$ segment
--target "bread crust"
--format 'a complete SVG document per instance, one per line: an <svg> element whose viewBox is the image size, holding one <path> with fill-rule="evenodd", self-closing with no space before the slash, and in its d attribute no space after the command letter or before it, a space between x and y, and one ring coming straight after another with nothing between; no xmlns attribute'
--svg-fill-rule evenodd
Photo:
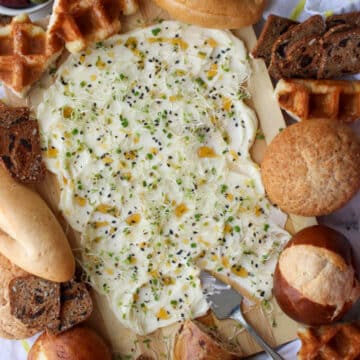
<svg viewBox="0 0 360 360"><path fill-rule="evenodd" d="M0 163L0 197L1 201L0 206L0 252L18 266L30 273L48 280L59 282L64 282L69 280L73 277L75 270L75 261L70 246L64 233L59 223L49 208L39 195L12 179Z"/></svg>
<svg viewBox="0 0 360 360"><path fill-rule="evenodd" d="M9 294L9 284L13 278L29 275L27 273L10 262L10 261L0 254L0 327L0 337L8 339L24 339L34 335L41 330L35 327L27 326L17 319L11 314Z"/></svg>
<svg viewBox="0 0 360 360"><path fill-rule="evenodd" d="M44 333L39 337L31 349L28 355L28 360L39 360L43 359L52 360L64 359L79 360L85 359L88 360L111 360L111 353L108 347L103 340L95 332L88 328L84 327L77 327L56 336Z"/></svg>
<svg viewBox="0 0 360 360"><path fill-rule="evenodd" d="M174 352L174 360L215 360L219 359L224 360L234 360L240 358L239 349L236 348L222 342L221 338L216 338L214 334L202 324L200 322L187 320L180 329L176 337Z"/></svg>
<svg viewBox="0 0 360 360"><path fill-rule="evenodd" d="M256 23L260 18L266 4L266 0L207 0L155 0L158 6L162 7L171 14L171 16L184 22L207 27L225 29L236 29Z"/></svg>
<svg viewBox="0 0 360 360"><path fill-rule="evenodd" d="M273 290L277 301L283 311L296 321L313 326L326 325L341 318L344 313L350 309L360 296L360 284L353 272L352 289L349 298L343 293L343 289L337 287L336 279L330 278L334 282L333 287L328 291L339 291L338 295L343 297L342 308L324 303L321 304L309 299L306 295L296 288L286 279L283 273L284 267L281 270L281 254L274 274L274 286ZM340 233L325 226L317 225L305 229L297 233L284 248L283 252L290 248L305 245L311 247L317 247L332 252L328 255L333 255L333 257L327 261L333 261L339 258L341 264L336 264L339 269L338 271L345 275L349 268L354 267L353 262L351 247L347 239ZM323 267L320 272L324 271L325 265L323 262ZM321 293L319 288L318 293Z"/></svg>
<svg viewBox="0 0 360 360"><path fill-rule="evenodd" d="M318 119L316 120L307 120L290 126L277 135L267 149L261 167L262 180L270 200L286 212L306 216L317 216L326 215L336 210L344 205L356 194L360 187L360 140L349 127L334 120Z"/></svg>

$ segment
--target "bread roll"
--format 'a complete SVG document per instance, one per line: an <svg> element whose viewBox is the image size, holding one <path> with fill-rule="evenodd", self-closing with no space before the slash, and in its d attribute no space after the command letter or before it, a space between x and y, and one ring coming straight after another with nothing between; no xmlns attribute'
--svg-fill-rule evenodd
<svg viewBox="0 0 360 360"><path fill-rule="evenodd" d="M174 350L174 360L231 360L240 358L241 350L234 345L225 342L219 336L204 325L197 321L193 321L187 320L182 326L177 335Z"/></svg>
<svg viewBox="0 0 360 360"><path fill-rule="evenodd" d="M228 29L236 29L256 23L260 18L266 3L266 0L155 0L156 3L170 13L172 17L187 23L213 28Z"/></svg>
<svg viewBox="0 0 360 360"><path fill-rule="evenodd" d="M75 270L75 261L70 247L66 237L59 223L49 208L39 195L22 185L18 183L9 175L0 163L0 252L17 265L28 272L45 279L57 282L64 282L69 280L73 277Z"/></svg>
<svg viewBox="0 0 360 360"><path fill-rule="evenodd" d="M61 360L65 359L74 360L111 360L111 352L105 343L95 332L88 328L82 327L77 327L56 336L43 333L34 344L28 355L28 360Z"/></svg>
<svg viewBox="0 0 360 360"><path fill-rule="evenodd" d="M360 187L360 139L351 128L337 121L326 119L312 119L297 123L286 128L276 136L267 148L261 166L261 174L265 189L271 201L288 213L306 216L317 216L326 215L345 205L358 191Z"/></svg>
<svg viewBox="0 0 360 360"><path fill-rule="evenodd" d="M328 324L340 318L360 297L360 285L355 273L352 260L352 250L348 241L343 235L336 231L327 227L318 225L307 228L297 233L286 246L279 258L274 277L274 294L280 306L285 313L296 321L313 326Z"/></svg>
<svg viewBox="0 0 360 360"><path fill-rule="evenodd" d="M7 259L0 255L0 328L0 337L8 339L24 339L33 336L42 329L23 324L20 320L16 319L11 313L9 297L9 284L14 278L28 275L27 273L13 264Z"/></svg>

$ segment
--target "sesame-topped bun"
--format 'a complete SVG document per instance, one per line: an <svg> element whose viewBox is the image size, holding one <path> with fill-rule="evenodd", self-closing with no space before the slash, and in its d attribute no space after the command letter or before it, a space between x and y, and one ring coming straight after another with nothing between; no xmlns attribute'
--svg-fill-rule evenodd
<svg viewBox="0 0 360 360"><path fill-rule="evenodd" d="M328 324L340 318L360 297L360 286L352 261L352 251L349 241L340 233L327 227L317 225L305 229L297 233L286 246L279 258L274 277L274 294L280 306L285 313L296 321L313 326Z"/></svg>
<svg viewBox="0 0 360 360"><path fill-rule="evenodd" d="M261 16L267 0L180 0L155 0L156 3L170 13L172 17L187 23L213 28L230 29L235 29L251 25L257 22Z"/></svg>

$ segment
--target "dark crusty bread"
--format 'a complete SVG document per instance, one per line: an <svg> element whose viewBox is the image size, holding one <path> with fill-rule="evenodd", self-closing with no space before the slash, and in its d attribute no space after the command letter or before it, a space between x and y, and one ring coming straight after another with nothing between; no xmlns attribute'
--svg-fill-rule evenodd
<svg viewBox="0 0 360 360"><path fill-rule="evenodd" d="M0 122L2 126L9 127L14 124L24 121L28 120L30 116L30 109L26 107L16 107L12 108L7 106L1 102L0 103Z"/></svg>
<svg viewBox="0 0 360 360"><path fill-rule="evenodd" d="M61 284L61 300L60 323L59 327L54 331L51 332L56 333L65 331L82 322L89 318L92 313L93 309L93 305L91 297L86 285L82 283L77 282L74 280L69 281L69 282Z"/></svg>
<svg viewBox="0 0 360 360"><path fill-rule="evenodd" d="M352 13L348 13L342 14L329 16L326 20L326 25L328 29L335 26L342 24L346 24L352 26L352 27L356 27L360 26L360 12L350 12Z"/></svg>
<svg viewBox="0 0 360 360"><path fill-rule="evenodd" d="M282 68L282 76L286 78L292 78L296 77L307 78L316 78L321 58L321 40L322 38L319 34L314 36L310 36L303 39L298 40L288 47L287 52L287 60L286 65L288 66Z"/></svg>
<svg viewBox="0 0 360 360"><path fill-rule="evenodd" d="M335 78L344 75L352 74L360 72L360 27L358 27L345 31L330 33L324 36L322 45L323 53L319 68L318 77L320 79Z"/></svg>
<svg viewBox="0 0 360 360"><path fill-rule="evenodd" d="M292 20L275 15L271 14L267 19L256 45L252 52L253 58L262 58L265 62L268 67L270 65L271 57L271 50L273 45L280 35L284 33L292 26L298 24L298 23Z"/></svg>
<svg viewBox="0 0 360 360"><path fill-rule="evenodd" d="M271 201L288 213L306 216L317 216L326 215L341 207L355 195L360 188L360 140L350 127L335 120L323 119L312 119L302 121L286 128L276 136L267 148L261 167L261 174L265 189Z"/></svg>
<svg viewBox="0 0 360 360"><path fill-rule="evenodd" d="M41 181L45 174L45 168L42 162L39 131L38 124L36 120L29 119L29 109L23 107L15 108L8 107L0 103L0 157L11 175L18 180L25 183L33 183Z"/></svg>
<svg viewBox="0 0 360 360"><path fill-rule="evenodd" d="M44 329L49 328L50 330L55 329L59 326L60 302L60 284L46 280L30 275L22 277L17 277L11 280L9 287L10 313L24 324Z"/></svg>
<svg viewBox="0 0 360 360"><path fill-rule="evenodd" d="M325 30L325 23L320 15L314 15L302 23L299 24L292 27L278 38L273 45L271 59L269 70L270 75L275 79L279 79L287 76L283 73L293 72L292 66L295 66L289 62L287 51L291 45L300 40L314 36L323 34Z"/></svg>

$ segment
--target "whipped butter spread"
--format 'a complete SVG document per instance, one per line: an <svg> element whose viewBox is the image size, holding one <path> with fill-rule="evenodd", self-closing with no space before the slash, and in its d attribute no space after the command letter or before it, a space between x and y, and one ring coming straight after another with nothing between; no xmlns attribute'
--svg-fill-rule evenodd
<svg viewBox="0 0 360 360"><path fill-rule="evenodd" d="M244 84L251 73L244 44L229 32L196 27L172 21L166 22L113 37L67 59L54 74L54 83L44 92L36 113L40 123L45 162L49 170L57 176L61 191L59 207L70 225L81 233L82 263L94 288L106 296L115 315L124 325L139 334L145 334L177 321L202 315L210 308L203 295L199 277L200 267L229 277L249 293L260 299L271 298L273 271L280 251L289 238L288 234L271 220L272 207L265 197L258 166L252 161L249 152L255 138L258 124L255 114L243 101L248 95Z"/></svg>

